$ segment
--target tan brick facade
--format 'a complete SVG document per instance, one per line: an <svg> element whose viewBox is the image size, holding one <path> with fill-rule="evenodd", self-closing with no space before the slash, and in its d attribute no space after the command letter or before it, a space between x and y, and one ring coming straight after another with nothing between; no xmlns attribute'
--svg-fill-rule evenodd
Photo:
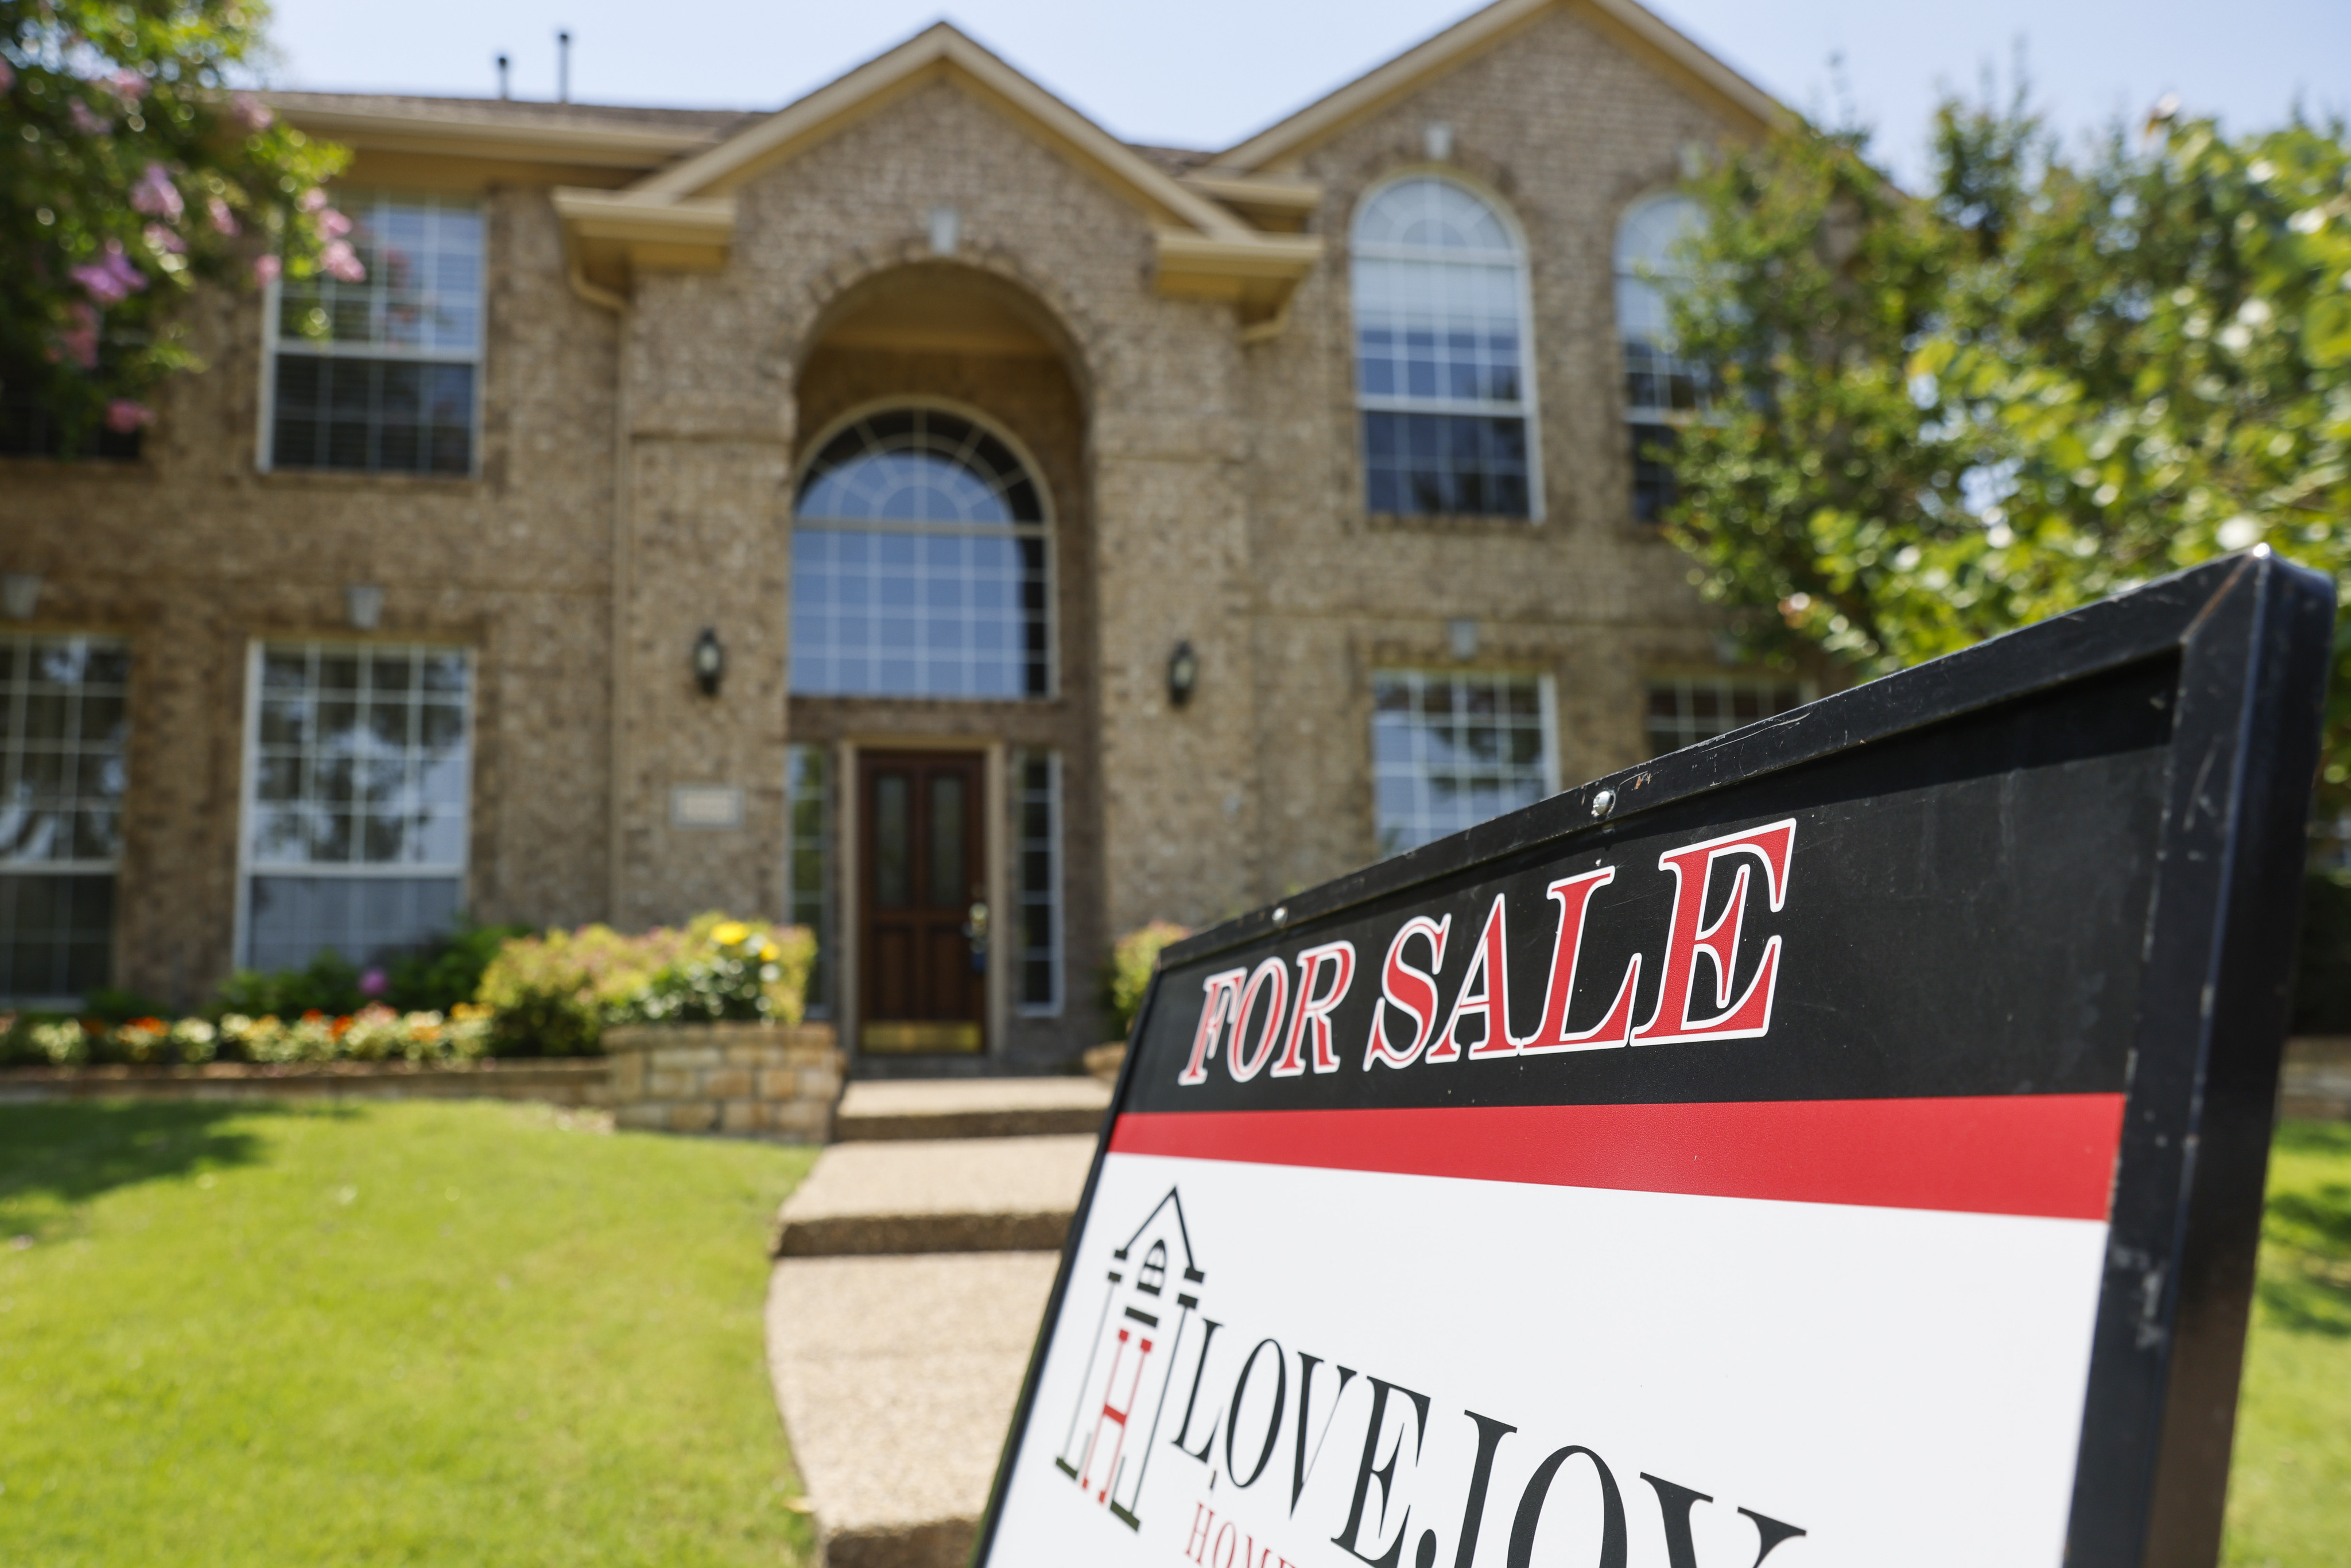
<svg viewBox="0 0 2351 1568"><path fill-rule="evenodd" d="M994 1061L1060 1063L1096 1039L1093 974L1113 933L1157 916L1201 924L1340 873L1374 855L1370 671L1456 665L1448 622L1476 622L1475 665L1549 674L1563 782L1636 759L1645 676L1713 667L1716 630L1671 549L1632 520L1610 268L1614 225L1629 202L1672 183L1686 148L1752 132L1756 111L1610 7L1512 0L1437 54L1268 158L1223 159L1238 178L1320 187L1297 214L1321 256L1168 172L1217 156L1158 157L1147 179L969 68L966 43L686 193L657 192L768 121L626 120L581 108L385 100L373 108L475 129L378 148L350 128L363 99L287 99L285 111L359 143L353 181L474 191L486 203L487 320L477 474L469 479L258 471L261 320L251 297L204 300L193 329L213 368L168 390L141 459L116 465L0 460L0 569L43 579L33 630L119 632L132 647L132 709L116 941L119 982L178 999L197 997L231 967L248 643L257 638L345 637L344 585L384 586L380 638L468 646L476 670L467 907L486 918L645 926L711 907L773 915L785 909L787 745L986 747L1000 829L1005 748L1043 747L1062 758L1063 1006L1058 1017L1017 1017L1003 961L991 974ZM849 411L903 397L974 411L1030 456L1051 499L1057 686L1042 700L980 703L789 695L791 500L810 444ZM1354 398L1347 238L1355 204L1376 181L1426 166L1489 193L1525 234L1544 488L1541 521L1368 517ZM716 252L595 237L593 188L669 201L733 204ZM1229 301L1173 286L1169 230L1188 212L1227 252L1304 255L1276 309L1245 259ZM700 783L742 791L739 828L674 828L670 790ZM686 653L704 626L724 638L728 674L716 698L696 692ZM643 125L662 146L601 154L558 136ZM1179 639L1198 652L1198 695L1171 706L1166 661ZM935 254L928 214L956 210L952 254Z"/></svg>

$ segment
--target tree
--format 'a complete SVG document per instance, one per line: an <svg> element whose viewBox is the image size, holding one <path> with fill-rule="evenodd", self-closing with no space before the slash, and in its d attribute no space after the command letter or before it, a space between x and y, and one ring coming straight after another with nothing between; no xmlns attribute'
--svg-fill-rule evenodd
<svg viewBox="0 0 2351 1568"><path fill-rule="evenodd" d="M173 322L174 308L199 281L241 278L256 284L319 271L355 281L364 275L347 238L350 224L328 204L320 184L343 164L341 151L309 140L235 84L260 48L266 5L225 0L0 0L0 399L11 412L37 411L49 447L65 455L82 450L100 423L127 434L152 418L144 400L163 375L201 367Z"/></svg>
<svg viewBox="0 0 2351 1568"><path fill-rule="evenodd" d="M2139 140L2118 129L2082 159L2068 159L2018 96L2005 110L1945 102L1937 113L1933 189L1914 200L1867 162L1865 136L1800 127L1725 158L1693 183L1709 221L1689 246L1692 280L1675 298L1681 352L1715 368L1712 408L1679 436L1670 533L1698 562L1693 578L1711 599L1738 609L1750 653L1774 663L1816 649L1864 679L1918 662L2225 552L2264 543L2351 586L2351 158L2342 129L2302 124L2231 141L2211 122L2160 110ZM2339 632L2321 788L2332 809L2351 802L2351 638Z"/></svg>

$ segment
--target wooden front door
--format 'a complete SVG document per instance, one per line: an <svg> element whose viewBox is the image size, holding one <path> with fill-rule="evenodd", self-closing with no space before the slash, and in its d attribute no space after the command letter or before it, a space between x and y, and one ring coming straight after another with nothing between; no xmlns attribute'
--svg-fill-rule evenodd
<svg viewBox="0 0 2351 1568"><path fill-rule="evenodd" d="M987 931L982 757L971 752L924 753L871 752L860 756L858 827L861 996L859 1045L864 1052L977 1052L983 1048Z"/></svg>

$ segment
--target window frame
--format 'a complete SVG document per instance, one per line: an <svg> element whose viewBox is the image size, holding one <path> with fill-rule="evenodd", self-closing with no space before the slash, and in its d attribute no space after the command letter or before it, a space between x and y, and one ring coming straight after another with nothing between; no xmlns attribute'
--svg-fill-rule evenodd
<svg viewBox="0 0 2351 1568"><path fill-rule="evenodd" d="M1011 867L1009 893L1013 920L1008 924L1023 936L1022 945L1009 953L1016 1014L1024 1019L1050 1019L1061 1017L1067 1004L1067 877L1065 846L1066 789L1063 755L1057 747L1013 747L1008 754L1011 824L1006 837ZM1029 795L1024 774L1030 761L1042 760L1047 766L1046 804L1050 818L1046 846L1050 860L1050 886L1043 901L1050 915L1050 939L1043 951L1052 969L1052 995L1047 1002L1031 1002L1025 998L1025 967L1036 951L1026 945L1026 914L1032 902L1021 862L1030 841L1020 830Z"/></svg>
<svg viewBox="0 0 2351 1568"><path fill-rule="evenodd" d="M1441 678L1450 682L1468 676L1531 681L1534 685L1541 740L1541 779L1537 800L1550 798L1562 789L1556 675L1551 669L1531 669L1523 666L1397 663L1379 664L1368 671L1369 721L1364 727L1371 795L1371 830L1374 861L1389 859L1422 845L1409 843L1390 851L1382 841L1382 823L1379 799L1380 764L1377 741L1379 713L1377 703L1378 683L1384 677L1412 675L1423 679ZM1508 805L1499 815L1522 808ZM1451 831L1464 831L1471 822Z"/></svg>
<svg viewBox="0 0 2351 1568"><path fill-rule="evenodd" d="M810 928L818 945L804 1015L810 1021L831 1020L838 1015L836 998L841 980L836 839L839 820L837 781L840 758L836 746L821 741L787 741L785 779L786 817L784 883L787 922L798 924L804 893L799 883L797 859L803 843L799 820L799 807L812 803L817 823L812 843L819 861L818 885L812 897L817 922ZM812 759L821 777L812 787L804 784L803 759Z"/></svg>
<svg viewBox="0 0 2351 1568"><path fill-rule="evenodd" d="M1813 703L1821 695L1816 682L1808 676L1748 669L1722 669L1698 671L1668 667L1642 672L1639 681L1640 696L1639 716L1642 743L1646 760L1671 755L1671 751L1647 753L1651 731L1649 705L1653 692L1662 685L1688 686L1711 685L1725 693L1732 689L1768 690L1785 687L1795 691L1798 707ZM1711 735L1688 741L1676 750L1705 743L1732 730L1795 710L1790 709L1734 724Z"/></svg>
<svg viewBox="0 0 2351 1568"><path fill-rule="evenodd" d="M1706 414L1706 400L1700 392L1694 407L1686 410L1634 402L1631 396L1632 367L1627 350L1631 340L1622 307L1622 291L1628 282L1656 291L1660 285L1629 271L1625 265L1624 244L1626 229L1638 214L1667 204L1698 207L1696 200L1675 188L1646 191L1627 203L1620 211L1612 238L1611 267L1611 311L1614 325L1614 340L1618 351L1616 392L1627 439L1625 450L1630 466L1627 497L1629 517L1641 528L1655 529L1660 526L1662 516L1641 516L1642 431L1662 429L1672 439ZM1676 351L1667 356L1677 364L1696 365ZM1653 343L1651 351L1665 352Z"/></svg>
<svg viewBox="0 0 2351 1568"><path fill-rule="evenodd" d="M131 689L133 684L132 646L129 637L110 632L23 628L0 631L0 637L25 646L38 643L76 643L119 651L124 661L121 690L123 735L120 758L125 782L121 796L116 800L116 853L109 859L77 857L35 861L0 855L0 876L109 877L112 882L111 917L108 937L107 987L120 983L121 892L121 836L128 815ZM87 993L22 993L0 989L0 1006L19 1010L47 1004L81 1005ZM5 747L6 736L0 736L0 748Z"/></svg>
<svg viewBox="0 0 2351 1568"><path fill-rule="evenodd" d="M248 638L245 664L245 694L237 819L236 866L232 927L232 961L235 967L250 967L251 884L256 876L311 876L350 880L412 879L453 875L457 883L456 910L470 908L473 841L477 823L475 792L478 729L479 651L468 644L405 639L342 637ZM441 862L345 862L328 867L325 862L281 863L256 861L253 853L253 829L256 813L260 758L261 680L265 651L271 646L313 649L398 647L434 648L460 654L465 667L465 854L454 872ZM346 955L355 965L364 962L363 956Z"/></svg>
<svg viewBox="0 0 2351 1568"><path fill-rule="evenodd" d="M1363 188L1347 222L1348 374L1354 426L1353 444L1362 476L1361 499L1365 514L1411 518L1470 516L1540 527L1547 519L1539 361L1532 287L1532 246L1513 205L1493 188L1448 165L1422 162L1397 167ZM1514 246L1521 391L1515 416L1494 404L1478 410L1457 401L1367 394L1362 389L1361 318L1355 265L1366 253L1356 235L1361 223L1382 194L1396 186L1425 178L1453 185L1488 208L1509 235ZM1373 412L1494 418L1520 417L1524 427L1527 459L1528 510L1522 518L1501 513L1373 513L1369 504L1369 459L1365 448L1364 415ZM1423 259L1444 253L1374 246L1370 254L1377 259Z"/></svg>
<svg viewBox="0 0 2351 1568"><path fill-rule="evenodd" d="M1045 690L1006 696L803 691L795 687L797 661L791 661L790 648L798 620L787 589L786 694L793 700L975 704L994 703L1042 704L1062 696L1060 523L1055 497L1045 469L1030 448L1004 424L972 405L949 398L914 394L872 399L850 408L820 427L796 459L784 489L783 515L788 549L799 530L799 497L811 465L838 434L861 421L899 410L935 411L966 421L1004 444L1021 465L1038 497L1042 521L1033 524L879 523L822 518L806 519L815 527L921 536L940 534L998 538L1035 538L1042 542L1045 643Z"/></svg>
<svg viewBox="0 0 2351 1568"><path fill-rule="evenodd" d="M264 308L260 390L256 417L256 473L371 480L392 479L462 483L480 480L484 470L483 438L491 354L489 200L486 193L403 190L397 187L355 186L329 193L336 198L362 196L459 198L471 202L481 217L481 244L476 282L478 339L470 357L381 345L340 350L330 341L324 346L284 339L281 328L283 279L273 279L262 292ZM279 353L292 352L319 359L400 361L423 364L470 364L475 371L468 434L468 466L463 474L401 469L341 468L320 465L277 465L274 454Z"/></svg>

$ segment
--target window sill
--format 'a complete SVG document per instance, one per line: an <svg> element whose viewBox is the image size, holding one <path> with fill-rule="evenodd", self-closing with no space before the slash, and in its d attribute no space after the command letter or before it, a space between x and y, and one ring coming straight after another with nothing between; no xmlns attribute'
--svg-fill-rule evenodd
<svg viewBox="0 0 2351 1568"><path fill-rule="evenodd" d="M256 477L265 485L273 487L346 490L384 486L399 488L439 489L456 494L475 494L489 488L482 475L425 474L399 471L289 467L255 470Z"/></svg>
<svg viewBox="0 0 2351 1568"><path fill-rule="evenodd" d="M1365 530L1372 532L1486 533L1521 533L1543 527L1541 519L1522 516L1489 514L1416 514L1365 513L1363 519Z"/></svg>

